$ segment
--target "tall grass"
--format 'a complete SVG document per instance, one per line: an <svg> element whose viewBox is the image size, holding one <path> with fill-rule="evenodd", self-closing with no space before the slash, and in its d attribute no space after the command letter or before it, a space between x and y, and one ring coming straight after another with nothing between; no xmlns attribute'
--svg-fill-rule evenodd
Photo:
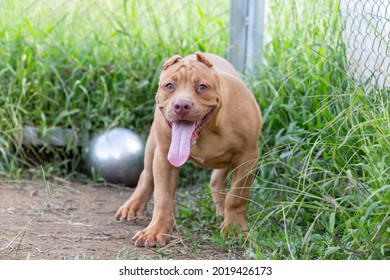
<svg viewBox="0 0 390 280"><path fill-rule="evenodd" d="M41 149L32 148L27 155L20 143L22 126L35 126L41 129L44 134L53 127L72 128L75 138L82 139L85 147L91 134L111 127L122 126L130 128L145 135L152 120L155 95L160 68L164 60L176 53L184 55L199 50L217 50L223 53L227 48L227 34L225 29L228 18L229 3L202 1L123 1L99 1L93 0L81 1L13 1L3 0L0 15L0 148L2 160L1 172L16 175L23 172L21 168L47 163L47 157L42 154L49 153L52 159L45 169L64 176L73 173L83 161L81 151L71 144L63 149L55 149L46 146Z"/></svg>
<svg viewBox="0 0 390 280"><path fill-rule="evenodd" d="M252 85L264 110L264 125L259 172L253 193L251 213L254 253L258 258L293 259L381 259L389 257L389 231L390 145L389 92L385 90L364 91L357 83L351 80L345 68L344 47L339 33L341 28L337 10L337 1L323 1L324 5L306 1L277 1L270 4L272 18L268 27L272 39L265 50L266 64L260 76Z"/></svg>
<svg viewBox="0 0 390 280"><path fill-rule="evenodd" d="M268 41L264 49L264 62L257 77L247 80L263 110L264 124L260 145L259 167L248 210L251 231L248 240L242 244L251 258L268 259L386 259L389 255L390 117L389 92L385 90L364 91L360 85L351 79L346 69L345 52L340 33L341 28L337 0L310 1L270 0L266 32ZM125 126L145 135L151 122L159 69L166 58L177 53L184 55L199 50L225 55L227 48L227 28L229 1L95 1L17 1L3 0L0 18L0 174L21 178L28 169L34 174L36 164L44 165L45 174L73 176L82 162L83 151L71 144L63 148L43 147L26 149L21 142L21 128L26 125L39 127L43 134L54 127L73 128L75 138L83 139L84 147L93 133L113 126ZM194 235L203 236L200 242L213 242L219 246L237 246L219 239L211 200L207 193L197 193L193 204L183 205L179 211L178 228L190 238Z"/></svg>

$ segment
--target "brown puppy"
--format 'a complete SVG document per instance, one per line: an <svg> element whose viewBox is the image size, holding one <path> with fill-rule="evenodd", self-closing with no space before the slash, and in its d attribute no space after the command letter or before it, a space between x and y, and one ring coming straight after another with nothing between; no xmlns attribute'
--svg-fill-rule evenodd
<svg viewBox="0 0 390 280"><path fill-rule="evenodd" d="M213 168L210 185L212 189L213 201L217 203L216 213L225 217L220 228L227 229L229 225L240 226L243 231L247 230L245 215L247 202L254 177L253 173L258 157L258 140L262 125L261 111L252 94L245 85L231 64L219 56L203 53L197 53L182 59L176 55L166 61L160 76L159 87L156 97L157 104L154 116L154 120L146 146L144 169L134 193L125 204L121 206L116 214L118 220L129 220L136 219L142 215L149 199L154 193L154 206L153 217L148 227L135 235L132 240L136 246L154 246L158 244L164 246L172 233L175 213L175 204L174 200L179 169L188 159L205 168ZM228 189L226 177L232 171L232 187Z"/></svg>

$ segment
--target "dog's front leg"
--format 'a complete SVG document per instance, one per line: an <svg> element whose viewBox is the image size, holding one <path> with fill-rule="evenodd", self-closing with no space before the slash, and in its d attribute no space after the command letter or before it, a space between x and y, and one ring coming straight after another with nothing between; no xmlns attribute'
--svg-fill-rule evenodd
<svg viewBox="0 0 390 280"><path fill-rule="evenodd" d="M153 167L153 160L156 147L156 143L154 130L152 126L151 132L148 138L146 145L145 155L144 162L144 169L141 174L136 188L134 192L130 198L119 208L115 216L117 220L137 220L142 217L147 204L154 190L153 173L152 169Z"/></svg>
<svg viewBox="0 0 390 280"><path fill-rule="evenodd" d="M175 210L175 205L174 200L177 181L179 173L179 169L170 164L167 159L167 153L161 151L158 146L155 151L153 162L153 174L155 186L154 191L154 207L152 220L147 228L138 232L132 239L135 245L138 246L152 247L157 245L164 246L172 234L172 230L174 222Z"/></svg>

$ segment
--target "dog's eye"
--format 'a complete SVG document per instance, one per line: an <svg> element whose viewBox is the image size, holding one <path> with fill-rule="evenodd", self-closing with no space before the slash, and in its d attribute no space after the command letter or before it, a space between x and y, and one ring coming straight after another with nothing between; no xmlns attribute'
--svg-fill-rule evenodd
<svg viewBox="0 0 390 280"><path fill-rule="evenodd" d="M208 88L206 85L202 84L201 84L196 87L196 91L199 93L206 91Z"/></svg>
<svg viewBox="0 0 390 280"><path fill-rule="evenodd" d="M172 83L167 83L164 87L167 91L172 92L175 90L175 85Z"/></svg>

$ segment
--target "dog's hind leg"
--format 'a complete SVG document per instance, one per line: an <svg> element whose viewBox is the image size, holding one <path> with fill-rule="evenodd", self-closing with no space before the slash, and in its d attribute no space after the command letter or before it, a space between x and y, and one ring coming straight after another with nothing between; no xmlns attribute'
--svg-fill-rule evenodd
<svg viewBox="0 0 390 280"><path fill-rule="evenodd" d="M256 171L257 167L258 152L256 148L252 153L248 153L239 158L238 162L233 162L232 169L232 184L230 189L226 196L225 203L225 212L224 221L221 226L223 228L227 230L227 234L229 225L234 226L232 227L240 226L242 231L247 231L246 218L246 209L247 201L249 200L250 192L254 179L254 175Z"/></svg>

